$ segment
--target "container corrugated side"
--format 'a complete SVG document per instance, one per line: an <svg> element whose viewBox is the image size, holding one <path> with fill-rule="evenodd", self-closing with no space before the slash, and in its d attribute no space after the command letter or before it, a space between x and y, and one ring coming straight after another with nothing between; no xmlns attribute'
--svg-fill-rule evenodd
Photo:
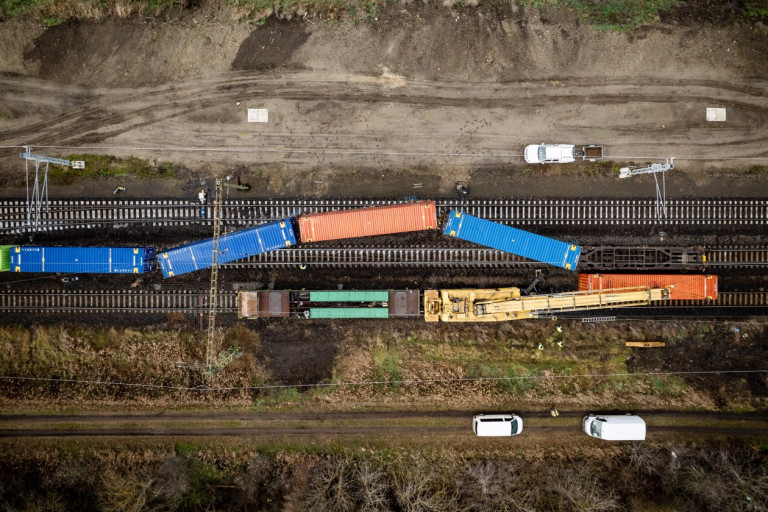
<svg viewBox="0 0 768 512"><path fill-rule="evenodd" d="M230 233L220 237L219 249L219 263L225 263L295 245L296 238L291 217L281 220L263 224ZM164 277L168 278L211 267L212 263L213 238L209 238L160 252L157 259L163 273Z"/></svg>
<svg viewBox="0 0 768 512"><path fill-rule="evenodd" d="M302 242L313 242L399 233L434 229L438 227L437 223L436 206L433 201L421 201L410 203L377 207L327 212L303 215L297 219Z"/></svg>
<svg viewBox="0 0 768 512"><path fill-rule="evenodd" d="M368 308L362 307L360 308L309 308L310 319L350 319L373 318L389 318L389 308Z"/></svg>
<svg viewBox="0 0 768 512"><path fill-rule="evenodd" d="M154 268L154 248L136 247L56 247L34 246L15 246L10 252L11 270L15 272L50 273L109 273L113 274L136 273L143 273ZM147 253L151 257L147 261Z"/></svg>
<svg viewBox="0 0 768 512"><path fill-rule="evenodd" d="M718 277L710 275L666 274L579 274L579 290L590 291L630 287L669 288L670 292L669 300L717 300L718 288Z"/></svg>
<svg viewBox="0 0 768 512"><path fill-rule="evenodd" d="M560 241L487 220L453 210L449 214L443 230L444 234L464 240L521 256L530 259L546 263L569 270L576 270L581 248L580 246Z"/></svg>
<svg viewBox="0 0 768 512"><path fill-rule="evenodd" d="M387 302L389 298L389 294L387 290L382 291L368 290L344 290L334 291L310 291L310 302Z"/></svg>
<svg viewBox="0 0 768 512"><path fill-rule="evenodd" d="M0 248L0 272L6 272L10 270L10 251L13 246L7 245L2 245Z"/></svg>

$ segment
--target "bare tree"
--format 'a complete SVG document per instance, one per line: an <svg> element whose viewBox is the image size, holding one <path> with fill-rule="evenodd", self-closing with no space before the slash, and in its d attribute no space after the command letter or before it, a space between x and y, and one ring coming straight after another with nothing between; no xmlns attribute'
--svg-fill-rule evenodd
<svg viewBox="0 0 768 512"><path fill-rule="evenodd" d="M23 510L26 512L65 512L70 509L67 503L57 492L43 492L42 494L34 493L25 494L23 497L23 504L21 508L9 507L6 510Z"/></svg>
<svg viewBox="0 0 768 512"><path fill-rule="evenodd" d="M372 512L390 510L391 506L390 502L388 498L389 486L385 472L368 461L364 461L358 465L356 475L358 482L358 493L357 497L359 506L358 510L362 512Z"/></svg>
<svg viewBox="0 0 768 512"><path fill-rule="evenodd" d="M768 468L763 460L759 459L754 450L750 446L726 445L716 451L704 454L687 463L682 470L681 486L700 507L712 510L740 510L763 511L768 510Z"/></svg>
<svg viewBox="0 0 768 512"><path fill-rule="evenodd" d="M151 489L153 480L133 472L128 472L119 476L114 470L110 469L102 473L102 509L108 512L139 512L145 510L152 495Z"/></svg>
<svg viewBox="0 0 768 512"><path fill-rule="evenodd" d="M630 449L629 458L629 465L634 471L648 475L657 475L663 473L668 458L673 457L669 450L651 446L649 443L634 443Z"/></svg>
<svg viewBox="0 0 768 512"><path fill-rule="evenodd" d="M355 483L354 472L349 461L342 457L335 457L317 464L309 478L305 502L309 510L328 512L345 512L355 510L357 490Z"/></svg>
<svg viewBox="0 0 768 512"><path fill-rule="evenodd" d="M164 507L168 509L176 509L181 502L184 494L189 487L189 473L190 469L188 460L174 454L165 457L158 468L155 474L152 488Z"/></svg>
<svg viewBox="0 0 768 512"><path fill-rule="evenodd" d="M446 482L438 478L432 467L428 467L425 463L421 463L396 474L394 480L394 490L396 499L399 506L404 512L434 512L458 510L458 496L455 490L449 488Z"/></svg>
<svg viewBox="0 0 768 512"><path fill-rule="evenodd" d="M264 456L260 455L250 461L246 470L235 478L235 483L242 492L246 503L257 506L261 510L279 509L283 501L287 483L285 474L281 471L273 461Z"/></svg>
<svg viewBox="0 0 768 512"><path fill-rule="evenodd" d="M487 460L465 466L464 470L458 477L457 482L461 495L462 504L468 510L529 511L535 510L534 495L533 490L523 485L514 465L510 463L506 464Z"/></svg>
<svg viewBox="0 0 768 512"><path fill-rule="evenodd" d="M581 512L596 512L616 510L619 508L619 499L612 491L607 491L602 488L593 474L583 467L571 468L565 468L555 467L550 470L548 477L548 488L555 499L556 508L562 510L573 510Z"/></svg>

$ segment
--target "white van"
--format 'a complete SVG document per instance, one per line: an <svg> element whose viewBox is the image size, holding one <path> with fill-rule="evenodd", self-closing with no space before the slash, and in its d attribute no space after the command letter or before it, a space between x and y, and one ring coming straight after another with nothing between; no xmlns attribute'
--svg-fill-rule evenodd
<svg viewBox="0 0 768 512"><path fill-rule="evenodd" d="M603 415L591 414L583 418L583 429L585 433L595 438L613 441L641 441L645 439L646 435L646 426L644 420L638 416L630 414L622 415Z"/></svg>
<svg viewBox="0 0 768 512"><path fill-rule="evenodd" d="M473 430L476 436L512 436L520 434L523 429L523 423L521 418L514 414L478 414L473 417Z"/></svg>

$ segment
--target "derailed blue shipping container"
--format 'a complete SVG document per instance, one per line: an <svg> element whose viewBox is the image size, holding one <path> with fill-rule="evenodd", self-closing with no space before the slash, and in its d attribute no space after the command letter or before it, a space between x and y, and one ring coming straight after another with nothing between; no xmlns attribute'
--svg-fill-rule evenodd
<svg viewBox="0 0 768 512"><path fill-rule="evenodd" d="M225 263L295 245L296 239L292 218L287 218L222 235L220 239L219 252L219 263ZM165 278L176 276L203 269L210 268L212 264L212 258L213 238L202 240L160 252L158 256L158 262Z"/></svg>
<svg viewBox="0 0 768 512"><path fill-rule="evenodd" d="M449 214L443 232L447 235L510 253L570 270L575 271L581 250L580 246L556 240L453 210Z"/></svg>
<svg viewBox="0 0 768 512"><path fill-rule="evenodd" d="M150 272L155 270L155 249L151 247L56 247L34 246L13 246L10 251L10 262L11 270L15 272L44 273L92 273L129 274Z"/></svg>

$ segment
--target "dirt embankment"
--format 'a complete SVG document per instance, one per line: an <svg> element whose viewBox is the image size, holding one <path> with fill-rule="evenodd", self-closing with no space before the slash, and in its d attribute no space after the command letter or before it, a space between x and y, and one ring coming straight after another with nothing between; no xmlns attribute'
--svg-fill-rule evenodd
<svg viewBox="0 0 768 512"><path fill-rule="evenodd" d="M692 20L641 29L627 34L601 32L581 24L569 10L540 10L518 6L487 12L482 9L451 10L435 4L403 6L394 2L381 5L375 17L360 24L314 20L280 21L270 18L264 26L254 27L234 21L233 12L208 8L186 12L168 21L141 18L94 21L73 21L48 29L23 21L6 22L0 42L0 69L64 83L96 87L131 87L154 85L235 70L262 70L290 67L346 74L379 75L386 70L405 79L472 82L510 82L545 78L600 77L624 77L642 87L644 78L655 77L716 79L764 76L768 55L765 26L717 26Z"/></svg>
<svg viewBox="0 0 768 512"><path fill-rule="evenodd" d="M535 191L546 180L549 196L571 187L588 194L593 187L586 167L575 185L571 175L545 175L498 191L494 184L523 169L521 155L524 144L546 140L602 143L616 163L677 156L684 189L703 196L726 187L729 194L755 194L753 183L723 187L707 171L711 166L744 168L764 164L768 103L764 94L768 47L764 26L713 25L685 19L624 34L601 32L579 23L568 10L538 10L515 6L503 10L451 9L435 5L388 3L366 22L270 21L258 28L233 21L233 12L204 8L178 14L170 21L137 19L70 22L47 30L25 21L5 22L0 35L0 71L4 71L0 146L27 143L35 145L98 146L94 151L176 161L209 175L245 166L267 194L333 195L348 188L393 197L413 192L412 184L424 185L418 193L447 194L459 178L483 194L520 195L520 186ZM729 122L716 126L703 120L706 106L727 106ZM245 107L269 108L271 120L265 126L246 123ZM20 173L15 148L0 154L0 173Z"/></svg>

